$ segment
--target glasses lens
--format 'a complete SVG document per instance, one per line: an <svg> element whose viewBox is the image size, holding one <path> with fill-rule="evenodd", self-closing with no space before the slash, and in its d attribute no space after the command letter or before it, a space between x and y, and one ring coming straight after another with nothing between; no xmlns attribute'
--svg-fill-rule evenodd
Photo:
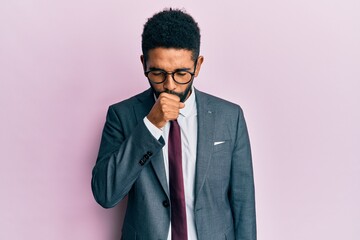
<svg viewBox="0 0 360 240"><path fill-rule="evenodd" d="M165 75L166 73L162 71L151 71L148 73L148 77L152 82L159 83L163 82L166 76Z"/></svg>
<svg viewBox="0 0 360 240"><path fill-rule="evenodd" d="M183 71L179 71L174 73L174 78L176 82L182 83L186 83L190 81L192 77L192 76L189 72Z"/></svg>

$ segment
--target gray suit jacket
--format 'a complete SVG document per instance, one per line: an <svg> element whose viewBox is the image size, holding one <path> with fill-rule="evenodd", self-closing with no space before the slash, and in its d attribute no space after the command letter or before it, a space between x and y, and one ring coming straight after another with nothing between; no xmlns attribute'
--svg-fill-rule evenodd
<svg viewBox="0 0 360 240"><path fill-rule="evenodd" d="M114 206L128 194L128 204L122 231L122 239L165 240L168 234L170 223L170 201L162 153L163 141L154 138L143 123L143 119L150 111L154 103L154 96L149 88L148 90L127 100L110 106L103 132L98 158L92 174L92 188L95 199L102 207L109 208ZM234 104L199 91L195 89L198 114L198 136L195 185L195 196L194 211L197 234L199 240L219 239L256 240L256 229L254 187L251 153L247 129L241 108ZM214 142L225 142L214 146Z"/></svg>

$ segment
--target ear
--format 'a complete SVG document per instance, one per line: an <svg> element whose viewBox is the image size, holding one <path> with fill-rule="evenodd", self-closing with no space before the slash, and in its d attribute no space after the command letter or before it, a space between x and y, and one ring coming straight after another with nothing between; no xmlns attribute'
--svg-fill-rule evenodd
<svg viewBox="0 0 360 240"><path fill-rule="evenodd" d="M203 63L204 59L204 58L203 56L199 56L197 62L195 74L194 76L197 77L200 71L202 63Z"/></svg>
<svg viewBox="0 0 360 240"><path fill-rule="evenodd" d="M144 72L146 71L146 67L145 60L143 55L141 55L140 58L143 68Z"/></svg>

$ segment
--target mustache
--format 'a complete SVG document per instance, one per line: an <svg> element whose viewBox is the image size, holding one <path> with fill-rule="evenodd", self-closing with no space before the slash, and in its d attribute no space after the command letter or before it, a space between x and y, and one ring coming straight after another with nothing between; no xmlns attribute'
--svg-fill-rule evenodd
<svg viewBox="0 0 360 240"><path fill-rule="evenodd" d="M184 91L185 92L176 92L171 90L165 89L162 91L161 92L157 91L156 90L153 85L152 85L150 81L149 82L150 86L152 90L156 97L157 99L161 93L166 93L178 96L179 97L181 102L185 102L186 99L190 92L190 95L192 91L192 87L193 83L191 82Z"/></svg>
<svg viewBox="0 0 360 240"><path fill-rule="evenodd" d="M183 93L179 93L171 90L165 90L161 92L160 91L160 95L162 93L166 93L175 95L181 98L183 95Z"/></svg>

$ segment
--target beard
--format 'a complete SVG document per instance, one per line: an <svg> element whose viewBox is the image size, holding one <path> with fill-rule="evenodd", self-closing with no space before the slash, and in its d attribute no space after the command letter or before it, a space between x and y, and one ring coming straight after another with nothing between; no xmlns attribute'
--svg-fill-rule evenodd
<svg viewBox="0 0 360 240"><path fill-rule="evenodd" d="M191 93L193 81L191 81L188 85L186 89L182 92L177 92L169 90L166 89L166 90L160 92L155 90L155 89L151 83L149 81L152 90L156 97L157 98L158 98L160 94L165 92L166 93L175 95L179 97L180 98L180 102L182 102L184 103L187 98Z"/></svg>

